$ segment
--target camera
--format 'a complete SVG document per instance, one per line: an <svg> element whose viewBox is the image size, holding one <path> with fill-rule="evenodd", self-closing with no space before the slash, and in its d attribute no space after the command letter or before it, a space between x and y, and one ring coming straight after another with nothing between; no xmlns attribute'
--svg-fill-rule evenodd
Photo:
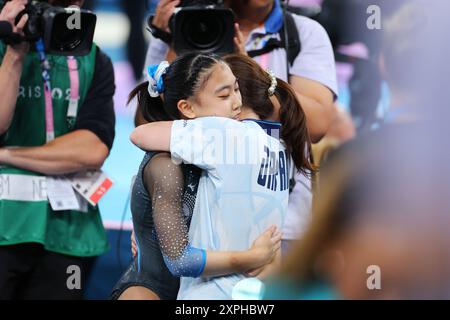
<svg viewBox="0 0 450 320"><path fill-rule="evenodd" d="M226 54L234 51L234 21L235 19L233 11L224 7L222 0L186 0L181 2L180 5L175 11L169 23L172 35L172 46L178 55L188 52L196 51L208 53Z"/></svg>
<svg viewBox="0 0 450 320"><path fill-rule="evenodd" d="M89 11L73 7L65 8L51 5L45 1L29 0L22 12L16 17L16 24L24 14L28 14L29 18L24 28L24 38L17 35L12 35L8 37L4 37L6 43L14 44L23 41L35 42L41 38L43 39L45 52L52 54L67 56L80 56L88 54L92 47L94 34L96 23L96 15Z"/></svg>

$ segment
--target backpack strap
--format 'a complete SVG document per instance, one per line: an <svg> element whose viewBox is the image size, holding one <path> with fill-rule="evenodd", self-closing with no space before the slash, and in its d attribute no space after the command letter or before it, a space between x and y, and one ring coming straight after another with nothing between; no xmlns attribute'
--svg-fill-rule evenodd
<svg viewBox="0 0 450 320"><path fill-rule="evenodd" d="M252 50L247 52L250 57L254 57L259 56L272 51L278 48L286 48L285 35L285 27L287 28L288 40L287 54L290 65L292 65L295 59L299 54L301 50L301 45L297 28L293 15L289 12L286 12L286 27L284 24L279 33L281 40L275 39L269 39L264 47L260 49L256 50Z"/></svg>
<svg viewBox="0 0 450 320"><path fill-rule="evenodd" d="M290 65L293 65L295 58L300 54L301 48L301 44L298 30L292 13L286 11L286 23L288 39L288 45L287 50L288 54L288 58ZM284 25L280 32L281 37L283 46L286 48L284 33Z"/></svg>

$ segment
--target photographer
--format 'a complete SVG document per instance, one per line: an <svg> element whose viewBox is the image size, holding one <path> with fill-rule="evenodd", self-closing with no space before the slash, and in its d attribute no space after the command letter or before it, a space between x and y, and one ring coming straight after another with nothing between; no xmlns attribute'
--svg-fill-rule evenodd
<svg viewBox="0 0 450 320"><path fill-rule="evenodd" d="M82 172L88 169L99 169L109 154L114 138L115 117L113 108L114 76L111 60L94 44L89 54L77 58L44 53L44 59L33 50L34 42L25 42L15 45L7 45L2 41L0 45L0 94L2 98L0 108L0 299L82 299L84 287L94 257L108 251L108 244L98 207L80 205L79 210L55 210L51 201L50 181L59 175ZM0 14L0 20L9 22L13 27L13 31L22 35L29 16L24 14L16 24L16 17L29 5L27 0L13 0L6 3ZM48 0L50 5L67 7L71 5L82 6L83 1ZM48 71L49 80L45 81L41 75ZM52 192L57 192L63 189L60 184ZM78 106L73 113L73 103Z"/></svg>
<svg viewBox="0 0 450 320"><path fill-rule="evenodd" d="M309 131L313 142L318 142L326 132L334 116L333 99L337 94L337 84L333 51L327 33L319 24L308 18L292 14L298 31L301 45L301 50L291 66L289 80L286 74L286 58L285 49L279 48L274 50L265 55L258 56L254 59L263 67L271 69L275 72L276 76L289 81L298 94L303 108L307 114ZM283 25L283 12L279 0L256 1L252 0L247 1L229 0L224 3L235 12L240 33L236 38L236 42L247 51L260 49L269 38L277 35ZM176 7L180 4L181 0L160 0L152 23L155 28L170 34L169 21ZM164 42L165 38L159 39L151 37L147 58L146 65L157 63L167 57L173 59L175 53L169 50L169 46Z"/></svg>
<svg viewBox="0 0 450 320"><path fill-rule="evenodd" d="M298 34L301 47L300 51L289 68L289 77L286 70L287 60L286 49L278 48L254 58L264 69L271 69L281 79L288 80L298 95L300 101L307 118L308 128L312 142L318 142L325 134L335 115L334 101L337 95L337 83L333 50L327 33L318 23L306 17L292 14ZM269 39L281 37L280 31L283 26L284 17L282 8L279 0L250 0L246 1L236 0L225 1L225 5L232 9L236 15L238 26L235 41L239 51L251 51L262 49ZM312 196L311 187L311 181L301 175L296 175L296 184L290 196L288 214L286 220L283 239L288 240L296 239L301 234L303 226L309 220ZM156 36L169 32L169 20L176 7L180 4L180 0L161 0L158 5L152 22L154 29L164 32L156 32ZM146 65L158 63L163 60L172 60L175 54L164 41L164 36L159 39L151 36Z"/></svg>

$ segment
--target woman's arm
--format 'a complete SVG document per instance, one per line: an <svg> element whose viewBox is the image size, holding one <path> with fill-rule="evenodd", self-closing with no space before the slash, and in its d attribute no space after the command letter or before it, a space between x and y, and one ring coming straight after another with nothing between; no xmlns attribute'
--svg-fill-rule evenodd
<svg viewBox="0 0 450 320"><path fill-rule="evenodd" d="M152 198L153 218L162 253L167 266L173 275L194 277L201 276L216 276L234 273L241 273L262 266L271 262L279 250L281 235L275 227L271 227L254 242L251 248L245 251L223 252L206 251L192 247L189 243L188 234L188 227L183 216L182 203L184 180L181 168L172 162L169 154L163 153L155 156L144 169L144 180L147 188Z"/></svg>
<svg viewBox="0 0 450 320"><path fill-rule="evenodd" d="M135 145L144 150L161 151L170 151L171 132L173 121L160 121L162 122L157 122L145 124L135 128L130 137L131 140Z"/></svg>
<svg viewBox="0 0 450 320"><path fill-rule="evenodd" d="M195 165L211 174L217 174L216 170L220 164L223 164L222 153L223 143L210 143L213 141L219 141L222 137L226 138L228 133L238 134L244 139L244 135L249 135L249 130L240 122L223 117L202 117L190 120L182 120L158 122L147 124L140 126L134 130L130 137L131 141L143 150L154 151L170 151L173 161L180 163L182 162ZM223 135L219 137L218 134Z"/></svg>
<svg viewBox="0 0 450 320"><path fill-rule="evenodd" d="M207 259L205 269L201 276L212 276L225 275L231 273L243 273L255 268L260 268L272 264L280 251L281 239L281 234L274 225L269 228L256 239L251 248L245 251L229 252L207 251Z"/></svg>
<svg viewBox="0 0 450 320"><path fill-rule="evenodd" d="M281 250L278 250L278 251L274 259L270 263L258 268L249 271L245 273L251 277L256 277L261 280L263 281L279 273L279 272L281 268L281 258L282 260L281 254Z"/></svg>
<svg viewBox="0 0 450 320"><path fill-rule="evenodd" d="M280 245L281 233L271 227L258 237L255 241L251 249L244 251L230 252L206 251L206 265L201 276L216 276L228 274L232 272L237 273L242 273L246 272L251 277L257 277L261 279L265 278L264 273L272 269L276 264L278 267L278 258L280 255ZM131 235L131 250L134 258L137 254L137 246L134 233L134 230ZM275 257L270 261L274 250L276 251ZM266 261L271 262L261 266L260 265Z"/></svg>

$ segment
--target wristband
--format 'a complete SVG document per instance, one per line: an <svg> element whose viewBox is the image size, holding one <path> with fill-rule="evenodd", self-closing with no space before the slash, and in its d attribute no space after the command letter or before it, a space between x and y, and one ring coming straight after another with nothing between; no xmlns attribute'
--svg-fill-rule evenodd
<svg viewBox="0 0 450 320"><path fill-rule="evenodd" d="M159 39L168 44L170 44L172 40L172 36L170 33L163 30L153 25L152 22L154 17L153 15L149 17L148 22L148 28L147 28L149 31L153 36L154 37Z"/></svg>

